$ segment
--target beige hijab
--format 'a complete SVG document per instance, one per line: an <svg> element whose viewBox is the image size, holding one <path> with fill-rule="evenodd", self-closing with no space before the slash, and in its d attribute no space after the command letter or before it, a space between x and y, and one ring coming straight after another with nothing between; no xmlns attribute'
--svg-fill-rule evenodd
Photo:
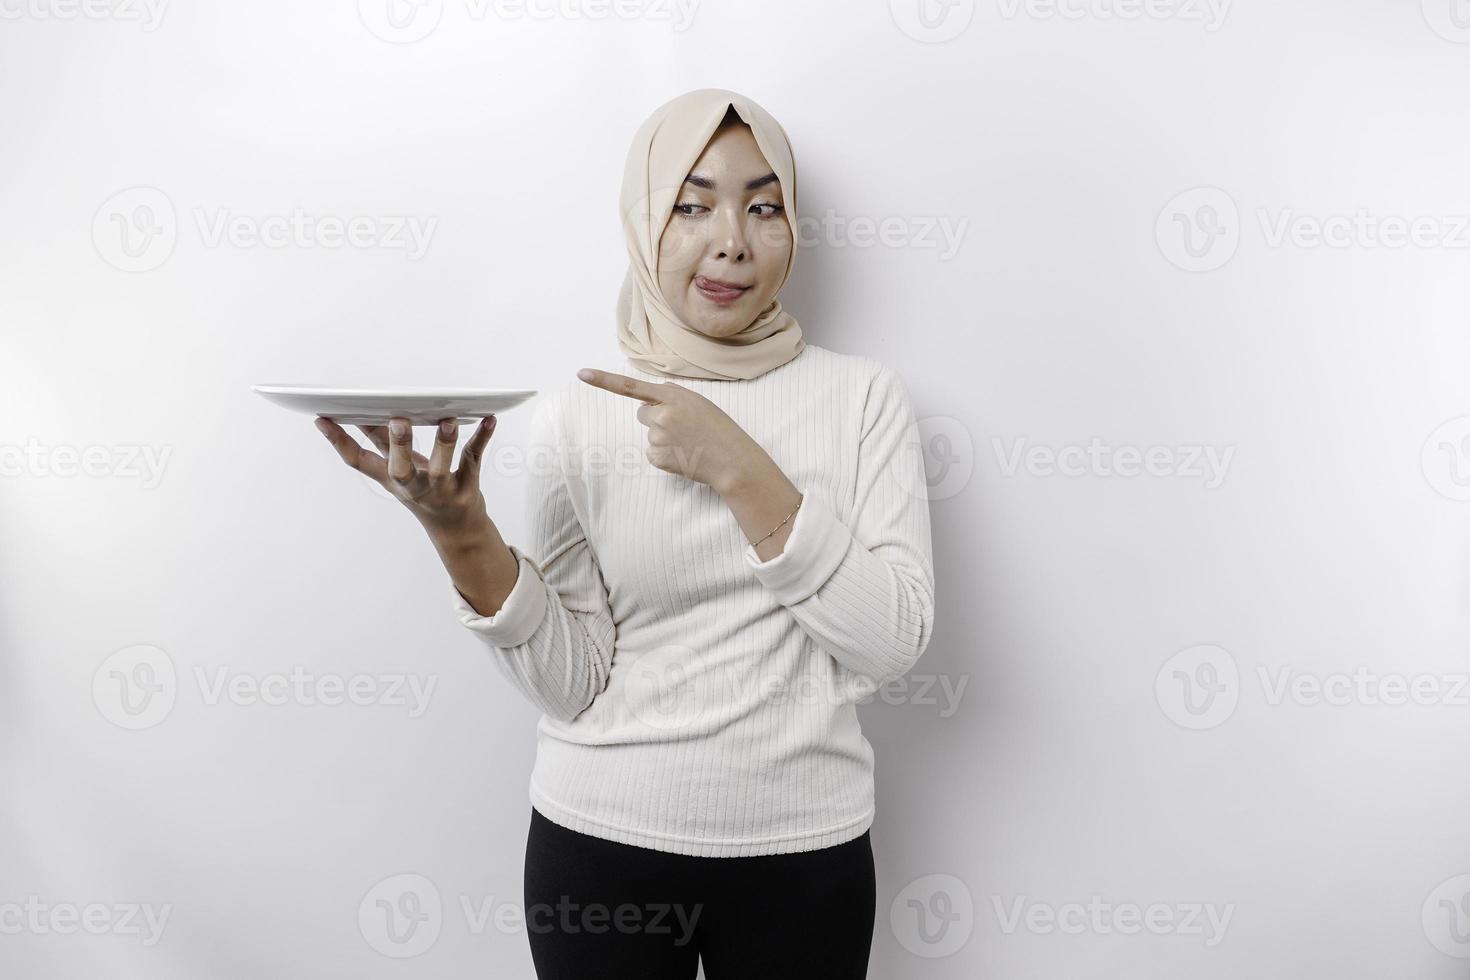
<svg viewBox="0 0 1470 980"><path fill-rule="evenodd" d="M646 371L678 377L730 380L754 378L796 357L805 346L799 324L775 299L743 331L725 338L709 337L681 321L664 300L658 284L658 244L687 175L731 106L750 127L758 146L779 179L794 246L780 285L788 281L796 253L797 185L794 158L784 129L760 105L735 92L713 88L691 91L660 106L638 129L628 154L620 200L630 265L616 304L620 347L634 364Z"/></svg>

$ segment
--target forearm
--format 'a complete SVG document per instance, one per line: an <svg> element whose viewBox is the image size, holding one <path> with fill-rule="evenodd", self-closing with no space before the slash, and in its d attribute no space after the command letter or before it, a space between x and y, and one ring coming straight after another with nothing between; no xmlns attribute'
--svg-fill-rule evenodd
<svg viewBox="0 0 1470 980"><path fill-rule="evenodd" d="M832 575L811 595L787 607L805 633L848 670L879 685L907 674L927 646L932 629L934 603L931 571L913 556L898 562L880 557L853 539Z"/></svg>
<svg viewBox="0 0 1470 980"><path fill-rule="evenodd" d="M815 493L806 500L774 463L749 466L741 479L721 493L747 535L755 555L757 575L815 642L848 670L879 683L906 673L928 643L933 618L933 583L927 501L904 493L887 493L875 502L868 516L877 518L864 532L869 545L864 545L833 511L829 502ZM802 508L779 530L759 545L752 544L790 513L799 498ZM791 540L799 522L801 535Z"/></svg>
<svg viewBox="0 0 1470 980"><path fill-rule="evenodd" d="M484 641L497 668L539 709L560 721L572 720L606 687L616 635L598 571L583 542L568 550L557 548L555 535L533 539L539 552L549 556L543 564L522 552L505 548L515 570L508 584L496 567L495 550L503 544L486 544L501 539L492 532L451 536L435 539L453 579L457 573L465 583L453 582L449 590L461 622ZM472 580L483 580L491 598L483 603L495 611L482 614L471 602Z"/></svg>
<svg viewBox="0 0 1470 980"><path fill-rule="evenodd" d="M770 456L756 445L746 463L735 468L733 476L717 490L737 521L749 542L757 542L796 510L802 495ZM782 553L794 521L794 517L755 546L756 554L763 562Z"/></svg>
<svg viewBox="0 0 1470 980"><path fill-rule="evenodd" d="M519 572L519 562L509 550L493 521L485 514L463 526L450 528L424 527L455 586L474 610L481 616L492 616L500 610L516 583Z"/></svg>

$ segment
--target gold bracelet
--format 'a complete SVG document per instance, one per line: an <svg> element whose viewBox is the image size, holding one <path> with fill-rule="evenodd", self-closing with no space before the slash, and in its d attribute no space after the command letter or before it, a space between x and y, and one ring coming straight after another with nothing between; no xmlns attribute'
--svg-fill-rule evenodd
<svg viewBox="0 0 1470 980"><path fill-rule="evenodd" d="M799 499L799 500L796 508L774 528L764 536L752 544L752 547L757 546L772 535L790 520L796 513L804 499L804 494Z"/></svg>

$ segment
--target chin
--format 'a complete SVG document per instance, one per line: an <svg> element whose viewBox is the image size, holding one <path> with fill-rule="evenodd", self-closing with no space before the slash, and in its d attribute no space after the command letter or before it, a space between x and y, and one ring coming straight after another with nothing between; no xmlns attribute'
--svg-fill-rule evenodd
<svg viewBox="0 0 1470 980"><path fill-rule="evenodd" d="M748 303L744 300L726 308L716 307L706 301L691 282L689 289L689 300L684 309L676 311L685 322L707 336L724 337L739 333L752 321L753 315L748 312Z"/></svg>
<svg viewBox="0 0 1470 980"><path fill-rule="evenodd" d="M738 332L738 328L732 329L727 321L711 319L707 318L686 318L686 322L700 333L708 337L719 338L725 337Z"/></svg>

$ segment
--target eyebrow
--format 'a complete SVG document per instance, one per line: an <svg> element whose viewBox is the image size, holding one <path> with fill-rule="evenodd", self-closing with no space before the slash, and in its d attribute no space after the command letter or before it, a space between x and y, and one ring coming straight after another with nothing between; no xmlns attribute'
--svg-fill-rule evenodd
<svg viewBox="0 0 1470 980"><path fill-rule="evenodd" d="M763 176L747 182L744 189L749 191L758 189L768 184L777 182L779 178L773 173L769 173ZM716 182L709 178L691 173L686 178L686 182L705 189L716 190Z"/></svg>

